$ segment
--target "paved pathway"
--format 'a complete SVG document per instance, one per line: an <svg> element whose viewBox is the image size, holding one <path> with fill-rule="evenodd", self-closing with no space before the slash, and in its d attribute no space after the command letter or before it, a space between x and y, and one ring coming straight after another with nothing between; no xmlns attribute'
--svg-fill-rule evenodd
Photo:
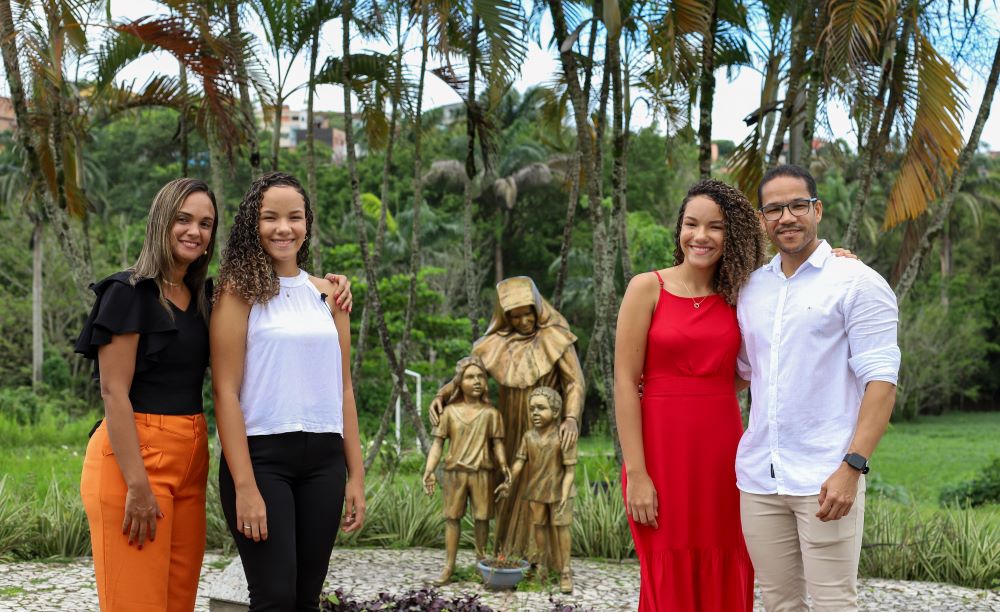
<svg viewBox="0 0 1000 612"><path fill-rule="evenodd" d="M98 610L90 559L82 558L70 563L32 563L0 564L0 612L27 611L31 612ZM424 549L390 550L389 549L336 549L332 558L329 582L361 598L374 597L379 591L398 592L422 586L439 572L443 551ZM868 579L861 582L861 609L883 611L1000 611L1000 591L982 591L938 584ZM570 596L552 593L553 599L584 606L599 612L634 610L638 599L638 566L634 563L608 563L584 560L573 560L577 590ZM450 595L481 592L484 602L499 611L522 611L551 610L550 593L494 593L484 590L481 585L467 582L451 584L440 590ZM203 571L196 611L208 611L208 593L236 586L224 583L222 569L227 565L228 559L209 553ZM459 564L472 564L472 557L469 551L460 551Z"/></svg>

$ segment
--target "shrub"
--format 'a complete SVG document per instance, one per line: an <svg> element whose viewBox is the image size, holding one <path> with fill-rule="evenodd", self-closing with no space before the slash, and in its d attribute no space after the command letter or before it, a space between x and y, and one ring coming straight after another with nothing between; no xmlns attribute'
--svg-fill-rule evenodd
<svg viewBox="0 0 1000 612"><path fill-rule="evenodd" d="M340 545L370 545L396 548L417 547L437 547L443 545L444 520L441 509L440 494L428 498L418 483L413 481L396 483L387 480L378 485L371 485L366 492L367 503L366 523L359 532L337 536Z"/></svg>
<svg viewBox="0 0 1000 612"><path fill-rule="evenodd" d="M940 505L945 506L969 506L973 507L993 503L1000 503L1000 456L979 471L978 475L969 481L943 489L940 495Z"/></svg>
<svg viewBox="0 0 1000 612"><path fill-rule="evenodd" d="M968 510L952 509L936 512L928 518L922 518L917 507L881 502L869 504L866 512L865 539L861 556L860 571L863 575L901 580L913 580L948 583L977 588L995 588L1000 582L1000 548L996 544L1000 539L1000 526L985 520Z"/></svg>
<svg viewBox="0 0 1000 612"><path fill-rule="evenodd" d="M899 343L902 353L896 407L893 413L893 419L911 419L922 413L933 412L940 413L958 399L977 399L979 389L974 383L989 365L987 357L995 347L986 339L985 330L988 326L986 319L974 310L956 308L946 309L939 303L917 304L906 302L900 314Z"/></svg>
<svg viewBox="0 0 1000 612"><path fill-rule="evenodd" d="M467 595L454 598L446 598L433 589L410 590L402 594L396 595L381 593L374 599L363 601L353 599L338 589L321 597L320 610L326 612L375 612L405 610L417 610L431 612L493 612L493 609L480 602L478 595Z"/></svg>
<svg viewBox="0 0 1000 612"><path fill-rule="evenodd" d="M0 481L0 560L5 560L12 557L28 542L32 532L32 523L24 519L30 515L29 505L19 500L8 483L6 474Z"/></svg>
<svg viewBox="0 0 1000 612"><path fill-rule="evenodd" d="M34 522L34 531L31 535L29 544L30 552L29 558L49 558L53 557L72 558L88 554L91 550L89 527L82 502L77 491L64 492L53 474L49 487L41 507L37 511Z"/></svg>
<svg viewBox="0 0 1000 612"><path fill-rule="evenodd" d="M621 560L635 555L634 544L628 524L620 485L617 481L603 480L591 481L585 469L582 480L578 485L578 494L574 503L574 516L571 530L573 555Z"/></svg>

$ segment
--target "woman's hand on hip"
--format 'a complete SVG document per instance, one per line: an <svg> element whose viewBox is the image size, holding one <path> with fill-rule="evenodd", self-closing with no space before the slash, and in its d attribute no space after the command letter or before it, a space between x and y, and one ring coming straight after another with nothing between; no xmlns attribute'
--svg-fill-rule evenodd
<svg viewBox="0 0 1000 612"><path fill-rule="evenodd" d="M122 533L128 536L128 544L137 543L139 551L141 550L146 540L154 542L157 528L157 520L165 516L160 511L155 497L148 482L141 485L128 488L125 501L125 509Z"/></svg>
<svg viewBox="0 0 1000 612"><path fill-rule="evenodd" d="M348 533L360 530L364 523L366 511L364 484L363 479L349 479L346 486L344 514L341 523L342 532Z"/></svg>
<svg viewBox="0 0 1000 612"><path fill-rule="evenodd" d="M236 490L236 529L247 538L257 542L268 540L268 533L266 511L266 505L257 487L253 486L245 490Z"/></svg>
<svg viewBox="0 0 1000 612"><path fill-rule="evenodd" d="M633 475L628 475L626 490L626 510L635 522L654 529L658 528L657 518L658 512L657 494L654 485L647 472Z"/></svg>

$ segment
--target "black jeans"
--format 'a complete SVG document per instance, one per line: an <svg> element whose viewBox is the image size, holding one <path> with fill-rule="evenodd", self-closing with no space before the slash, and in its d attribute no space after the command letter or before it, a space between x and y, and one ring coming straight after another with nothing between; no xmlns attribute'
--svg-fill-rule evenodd
<svg viewBox="0 0 1000 612"><path fill-rule="evenodd" d="M346 468L342 436L334 433L292 432L288 433L247 437L256 483L266 505L268 537L266 541L256 542L243 536L236 522L234 481L223 457L219 477L221 502L228 526L235 540L243 565L248 584L251 611L297 612L317 609L343 509L346 479Z"/></svg>

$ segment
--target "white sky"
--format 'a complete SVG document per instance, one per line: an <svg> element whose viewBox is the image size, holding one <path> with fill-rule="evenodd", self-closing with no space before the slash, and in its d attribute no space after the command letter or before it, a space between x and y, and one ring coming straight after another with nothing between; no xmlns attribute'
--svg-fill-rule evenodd
<svg viewBox="0 0 1000 612"><path fill-rule="evenodd" d="M758 106L762 76L754 70L743 70L732 82L727 80L724 71L718 71L713 111L713 139L742 140L750 132L741 119ZM559 69L555 49L543 49L532 42L515 87L521 92L533 85L548 83ZM140 83L153 72L177 74L177 61L165 53L157 53L138 60L123 71L123 79L136 78ZM967 136L985 90L985 74L976 73L967 66L959 66L959 71L968 89L967 108L963 122L963 133ZM130 20L144 16L163 14L162 6L151 0L111 0L111 13L116 21ZM829 130L818 125L817 136L845 139L849 144L857 141L845 110L837 104L828 108ZM458 94L429 73L425 83L424 109L459 102ZM317 88L316 110L338 111L343 109L343 93L339 86L325 85ZM994 150L1000 150L1000 96L996 96L981 140ZM340 56L340 20L334 20L323 29L320 63L328 56ZM301 53L292 66L289 83L294 86L304 83L308 76L308 56ZM635 104L633 126L647 125L653 120L643 104ZM289 97L288 104L294 109L305 109L305 92L303 88ZM247 23L248 30L259 37L263 61L269 61L263 47L263 32L259 24ZM409 66L419 67L419 51L414 49L404 57ZM542 41L550 40L552 35L551 23L547 19L542 25ZM388 52L389 46L359 45L353 52L366 49ZM97 46L101 32L96 28L90 35L91 44ZM432 68L438 65L432 57L428 66Z"/></svg>

